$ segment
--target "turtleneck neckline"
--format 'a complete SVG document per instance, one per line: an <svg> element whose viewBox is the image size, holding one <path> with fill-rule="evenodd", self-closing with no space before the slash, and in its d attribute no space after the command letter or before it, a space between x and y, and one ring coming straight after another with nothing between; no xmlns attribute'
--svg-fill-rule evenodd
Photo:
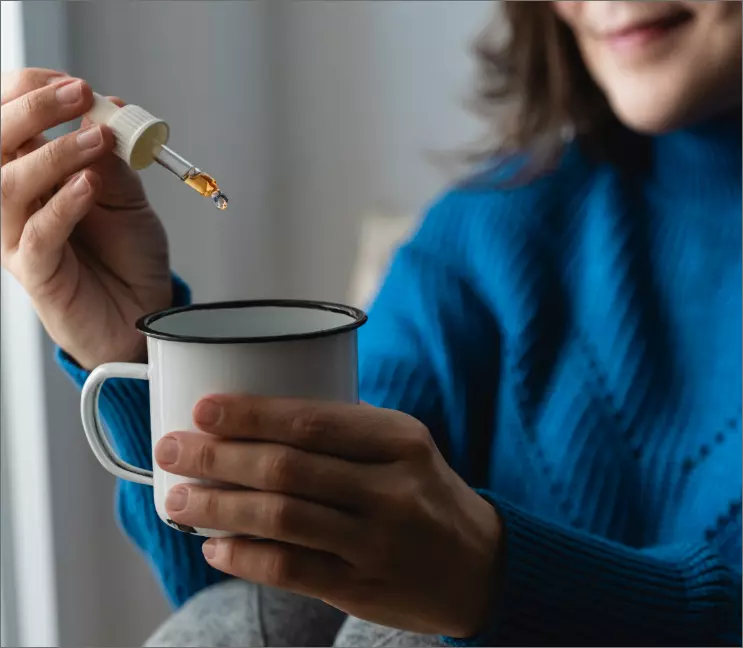
<svg viewBox="0 0 743 648"><path fill-rule="evenodd" d="M711 192L715 192L718 200L741 195L741 178L743 171L742 157L743 153L741 118L741 109L737 107L735 111L686 128L653 137L651 147L651 174L664 188L673 190L678 196L693 202L701 201L709 203Z"/></svg>

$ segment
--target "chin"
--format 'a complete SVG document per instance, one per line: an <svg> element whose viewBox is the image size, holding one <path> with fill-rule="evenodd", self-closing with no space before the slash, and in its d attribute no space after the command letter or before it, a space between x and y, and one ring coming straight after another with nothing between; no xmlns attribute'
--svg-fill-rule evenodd
<svg viewBox="0 0 743 648"><path fill-rule="evenodd" d="M677 104L670 106L664 106L662 101L656 96L652 102L634 102L610 101L611 106L618 119L629 129L642 134L653 135L666 133L686 127L703 118L698 112L688 108L681 110Z"/></svg>
<svg viewBox="0 0 743 648"><path fill-rule="evenodd" d="M688 124L687 122L674 119L666 116L654 115L638 115L636 114L624 115L617 113L618 118L627 128L638 133L646 135L658 135L674 131Z"/></svg>

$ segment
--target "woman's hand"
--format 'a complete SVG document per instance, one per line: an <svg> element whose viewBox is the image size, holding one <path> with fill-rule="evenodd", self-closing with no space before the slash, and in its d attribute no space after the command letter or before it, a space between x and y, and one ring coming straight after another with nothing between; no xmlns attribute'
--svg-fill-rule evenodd
<svg viewBox="0 0 743 648"><path fill-rule="evenodd" d="M172 300L166 236L163 227L147 201L137 174L111 153L114 141L110 129L83 122L81 129L49 142L43 137L44 130L80 117L92 107L92 90L85 82L46 69L29 69L2 75L1 147L2 151L2 264L23 284L51 338L88 370L105 361L140 359L145 353L143 338L132 325L143 314L169 306Z"/></svg>
<svg viewBox="0 0 743 648"><path fill-rule="evenodd" d="M176 431L163 438L156 447L156 459L164 471L241 486L251 490L230 490L179 484L171 490L165 504L170 517L179 523L258 536L272 541L235 538L206 541L203 552L212 566L237 577L315 597L359 618L415 632L465 637L477 633L487 624L502 532L494 508L465 484L444 461L425 426L403 413L364 406L247 397L215 396L201 401L194 412L195 424L209 435Z"/></svg>

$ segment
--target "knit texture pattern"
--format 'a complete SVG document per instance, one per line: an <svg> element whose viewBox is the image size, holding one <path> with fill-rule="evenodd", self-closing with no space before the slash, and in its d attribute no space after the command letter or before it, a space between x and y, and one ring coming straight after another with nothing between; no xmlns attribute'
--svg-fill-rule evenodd
<svg viewBox="0 0 743 648"><path fill-rule="evenodd" d="M505 557L491 623L477 638L447 640L454 645L741 645L741 116L650 139L627 135L625 164L590 163L575 144L569 147L557 169L523 187L500 188L502 171L484 173L434 202L416 234L397 254L360 335L360 395L371 404L405 411L425 422L451 466L493 505L506 523ZM204 563L197 539L175 532L158 520L148 488L128 483L118 485L118 511L122 526L150 560L173 603L178 604L221 577ZM102 415L123 458L143 466L151 466L147 386L118 380L107 384L102 393ZM87 375L60 352L59 360L79 385ZM186 301L186 288L179 283L179 300Z"/></svg>

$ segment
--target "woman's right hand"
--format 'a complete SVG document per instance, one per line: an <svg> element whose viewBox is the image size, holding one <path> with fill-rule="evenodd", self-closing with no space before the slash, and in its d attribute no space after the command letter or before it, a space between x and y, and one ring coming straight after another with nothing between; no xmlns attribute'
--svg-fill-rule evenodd
<svg viewBox="0 0 743 648"><path fill-rule="evenodd" d="M41 320L52 339L84 368L91 369L104 362L142 360L146 355L144 338L133 325L141 315L172 305L167 239L163 226L149 204L138 176L112 152L114 137L107 127L93 126L84 120L81 129L48 142L43 135L44 130L84 115L93 105L92 89L82 81L46 69L27 69L2 75L2 113L1 126L2 170L2 202L1 239L2 265L18 279L31 298Z"/></svg>

